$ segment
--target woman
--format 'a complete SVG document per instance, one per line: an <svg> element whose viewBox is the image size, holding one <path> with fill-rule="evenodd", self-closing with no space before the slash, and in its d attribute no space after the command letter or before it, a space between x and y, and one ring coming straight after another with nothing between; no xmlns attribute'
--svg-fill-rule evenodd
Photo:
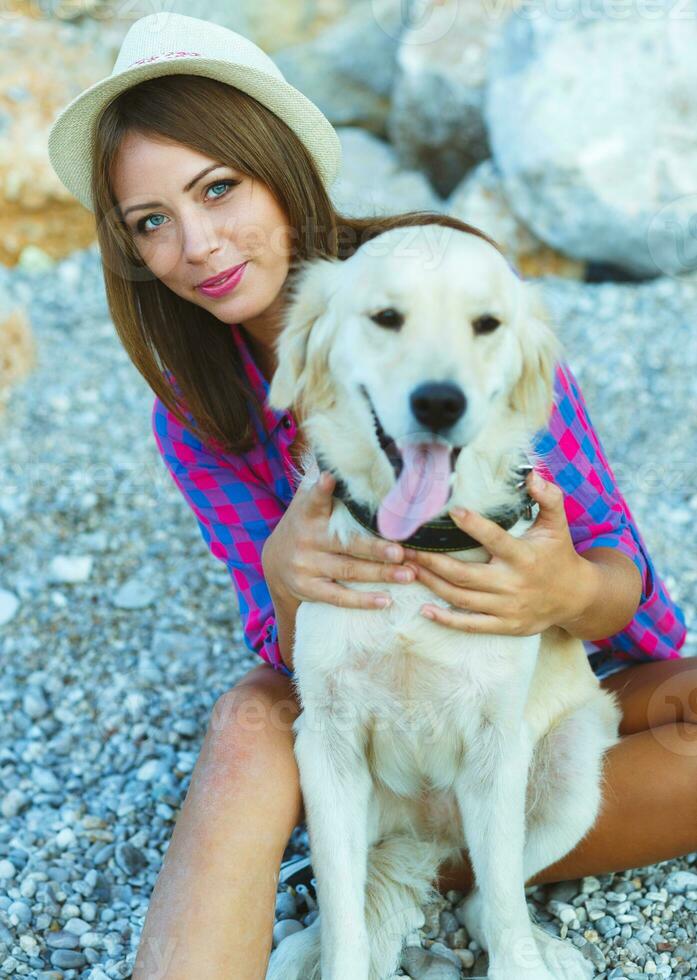
<svg viewBox="0 0 697 980"><path fill-rule="evenodd" d="M162 458L195 514L210 552L227 565L237 591L246 644L263 660L218 699L151 901L135 963L135 978L231 977L251 980L265 976L280 863L291 832L304 817L291 728L299 709L291 681L293 617L302 598L377 609L379 596L342 587L332 580L411 581L417 575L457 606L496 616L498 632L538 632L540 613L589 642L590 656L603 685L618 691L623 709L622 740L608 756L605 806L594 829L575 850L535 880L540 883L647 864L697 849L697 763L685 746L697 729L697 711L689 703L695 676L678 652L685 640L684 616L668 595L617 487L568 365L558 365L556 411L536 446L547 462L547 484L529 489L541 507L537 535L520 544L559 574L551 582L515 559L500 566L500 596L464 596L447 556L406 555L403 545L358 537L350 554L342 554L326 534L334 481L326 472L313 488L298 488L295 466L303 440L293 414L273 412L264 401L275 366L275 345L295 272L312 255L347 257L362 242L396 223L445 223L476 234L476 229L435 213L362 221L337 214L326 192L340 165L339 140L320 111L283 80L273 62L250 41L205 21L166 13L142 18L129 29L112 74L72 101L54 123L49 144L51 161L66 186L95 214L110 312L125 349L155 394L153 425ZM470 869L464 854L462 865L443 869L441 888L468 888ZM492 531L484 517L469 515L461 526L482 536ZM222 286L206 283L241 265ZM454 612L448 625L465 628Z"/></svg>

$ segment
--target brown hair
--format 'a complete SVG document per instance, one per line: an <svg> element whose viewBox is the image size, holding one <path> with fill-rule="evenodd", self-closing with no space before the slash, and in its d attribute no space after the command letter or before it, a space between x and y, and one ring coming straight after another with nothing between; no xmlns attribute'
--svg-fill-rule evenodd
<svg viewBox="0 0 697 980"><path fill-rule="evenodd" d="M247 380L230 328L208 311L179 297L150 273L138 253L111 189L110 172L123 137L131 130L176 141L264 182L286 214L293 242L289 271L283 287L283 303L288 299L295 275L305 260L315 257L347 258L362 244L390 229L401 226L439 224L482 237L501 250L484 232L454 217L425 210L377 217L355 218L337 213L308 151L289 126L251 96L218 80L196 75L169 75L147 80L123 92L105 108L96 126L92 176L94 210L110 314L127 354L150 387L182 425L192 430L192 418L196 436L231 454L251 450L256 440L250 412L252 406L261 420L261 407ZM163 371L172 373L183 398L181 403Z"/></svg>

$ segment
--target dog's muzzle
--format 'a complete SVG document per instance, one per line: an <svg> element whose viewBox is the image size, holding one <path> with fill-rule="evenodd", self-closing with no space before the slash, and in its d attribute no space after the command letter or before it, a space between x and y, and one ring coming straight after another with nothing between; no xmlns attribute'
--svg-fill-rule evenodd
<svg viewBox="0 0 697 980"><path fill-rule="evenodd" d="M360 388L366 399L373 418L379 443L386 455L393 469L397 480L400 476L403 468L403 459L394 439L394 438L387 433L381 423L373 407L371 399L365 386L361 385ZM450 455L450 464L451 472L453 471L462 446L452 447Z"/></svg>

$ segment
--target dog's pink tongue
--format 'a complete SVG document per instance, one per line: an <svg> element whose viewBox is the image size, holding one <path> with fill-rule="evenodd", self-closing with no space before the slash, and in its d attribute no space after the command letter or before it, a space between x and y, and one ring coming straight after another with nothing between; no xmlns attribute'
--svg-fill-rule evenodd
<svg viewBox="0 0 697 980"><path fill-rule="evenodd" d="M398 444L403 460L403 467L397 482L381 503L377 515L378 530L382 537L397 540L408 538L425 522L441 511L445 504L449 493L450 461L450 447L440 442Z"/></svg>

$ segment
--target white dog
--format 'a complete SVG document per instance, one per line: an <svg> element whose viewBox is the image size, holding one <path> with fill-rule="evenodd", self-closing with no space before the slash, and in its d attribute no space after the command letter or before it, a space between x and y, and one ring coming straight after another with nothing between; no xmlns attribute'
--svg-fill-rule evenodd
<svg viewBox="0 0 697 980"><path fill-rule="evenodd" d="M424 600L449 605L419 583L380 585L393 595L385 611L346 609L331 604L303 602L297 613L294 649L295 682L302 710L293 727L321 915L309 928L285 939L271 956L266 980L384 980L395 974L406 935L424 923L423 905L434 897L438 866L467 846L477 880L466 904L466 929L489 953L490 976L499 980L587 980L593 968L576 948L530 922L523 883L570 851L594 823L601 801L603 753L617 741L621 712L614 695L599 687L582 642L556 626L532 636L467 634L419 615ZM445 528L462 533L446 515L457 504L490 516L515 515L502 526L518 537L533 523L517 464L532 457L531 436L547 422L552 407L554 366L561 348L535 291L516 277L503 255L484 236L436 224L390 230L363 244L348 260L313 259L303 268L277 348L278 364L268 396L273 408L296 408L311 451L303 457L304 479L316 478L318 462L340 478L344 496L334 504L329 526L346 549L352 535L375 533L361 516L376 514L379 533L396 541ZM488 553L478 543L449 552L464 561L487 561ZM349 587L373 591L376 583L346 582ZM432 259L435 242L445 245L442 256Z"/></svg>

